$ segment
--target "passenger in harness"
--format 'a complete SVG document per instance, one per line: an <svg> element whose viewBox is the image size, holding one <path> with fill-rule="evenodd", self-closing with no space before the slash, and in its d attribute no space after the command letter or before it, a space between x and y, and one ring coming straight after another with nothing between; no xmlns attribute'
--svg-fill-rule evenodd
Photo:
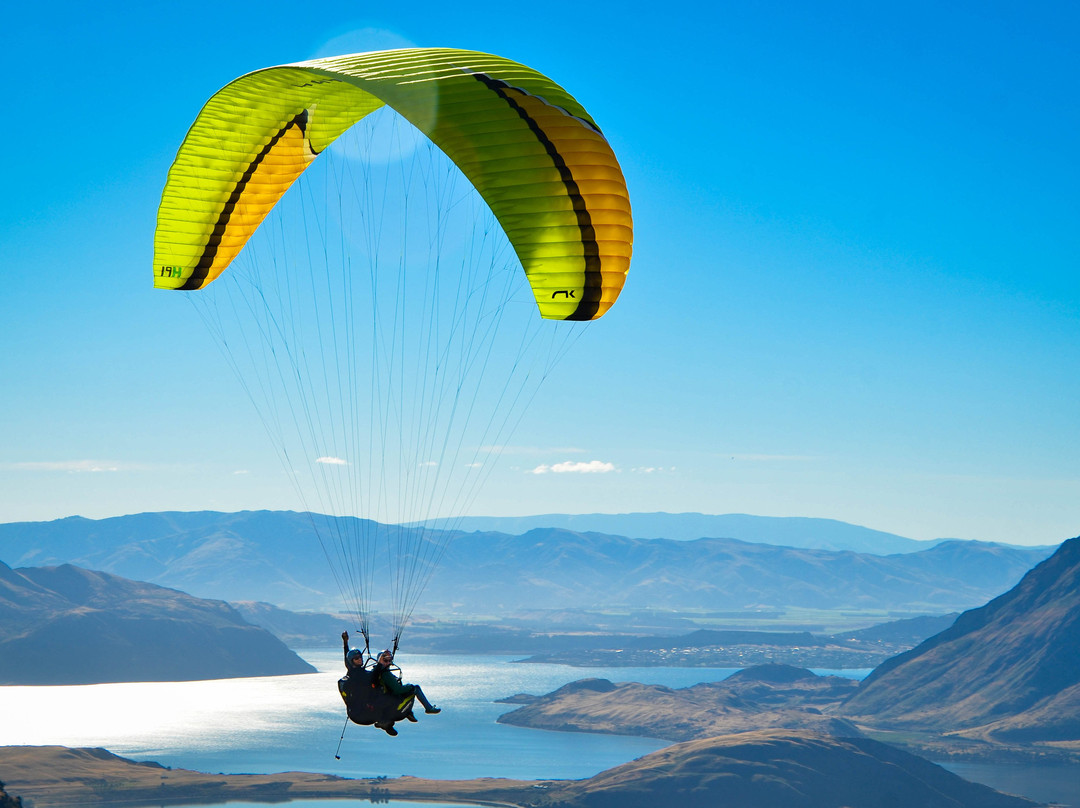
<svg viewBox="0 0 1080 808"><path fill-rule="evenodd" d="M442 710L429 702L419 685L402 683L400 679L393 671L393 652L389 649L382 651L372 667L365 662L363 652L358 649L350 649L348 644L349 636L346 630L342 635L347 673L339 682L339 692L345 702L349 718L356 724L373 725L393 736L399 734L393 724L399 720L418 721L413 714L413 703L415 698L424 706L426 714L437 714Z"/></svg>

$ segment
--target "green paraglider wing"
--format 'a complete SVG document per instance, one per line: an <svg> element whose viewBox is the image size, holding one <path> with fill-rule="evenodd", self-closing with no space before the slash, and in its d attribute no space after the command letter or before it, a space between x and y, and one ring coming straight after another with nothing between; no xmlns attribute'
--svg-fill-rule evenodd
<svg viewBox="0 0 1080 808"><path fill-rule="evenodd" d="M322 150L361 118L386 104L408 120L454 161L492 210L517 253L544 318L585 321L603 316L623 288L632 250L632 219L625 181L611 147L587 112L561 87L538 72L501 57L455 49L405 49L312 60L256 71L231 82L207 102L189 131L168 174L158 213L154 261L155 287L198 290L220 276L279 199Z"/></svg>

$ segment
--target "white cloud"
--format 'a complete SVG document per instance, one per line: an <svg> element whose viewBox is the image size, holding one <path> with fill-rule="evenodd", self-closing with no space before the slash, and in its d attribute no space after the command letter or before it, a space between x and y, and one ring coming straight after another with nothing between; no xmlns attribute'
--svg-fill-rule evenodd
<svg viewBox="0 0 1080 808"><path fill-rule="evenodd" d="M594 460L586 462L566 461L550 465L542 464L531 470L531 474L560 473L605 473L616 471L615 465L609 462Z"/></svg>
<svg viewBox="0 0 1080 808"><path fill-rule="evenodd" d="M667 473L675 473L675 467L654 467L650 466L648 467L636 467L631 469L632 473L648 474L652 474L656 473L660 474Z"/></svg>
<svg viewBox="0 0 1080 808"><path fill-rule="evenodd" d="M337 457L324 456L317 458L315 462L320 464L344 466L349 464L345 460Z"/></svg>

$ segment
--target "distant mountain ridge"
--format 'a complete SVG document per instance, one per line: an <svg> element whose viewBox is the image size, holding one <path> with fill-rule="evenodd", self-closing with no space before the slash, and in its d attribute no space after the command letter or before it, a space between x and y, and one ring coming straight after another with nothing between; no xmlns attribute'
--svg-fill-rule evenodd
<svg viewBox="0 0 1080 808"><path fill-rule="evenodd" d="M888 556L790 548L725 539L700 539L692 541L644 540L540 528L518 537L477 533L460 536L451 545L443 565L460 572L447 587L437 575L428 600L450 599L462 609L478 609L486 604L505 609L601 608L605 607L707 610L737 610L750 608L867 609L883 608L942 613L980 603L1011 587L1029 567L1049 554L1049 550L950 541L921 552Z"/></svg>
<svg viewBox="0 0 1080 808"><path fill-rule="evenodd" d="M270 633L248 623L226 603L199 599L178 591L72 566L13 569L0 561L0 685L15 684L34 685L145 681L178 681L302 673L315 671Z"/></svg>
<svg viewBox="0 0 1080 808"><path fill-rule="evenodd" d="M614 607L677 610L735 610L797 607L819 609L859 608L941 613L969 608L1004 592L1054 548L1030 548L974 542L946 541L915 553L880 555L778 546L720 538L686 541L629 538L548 528L516 536L499 533L431 534L430 541L448 541L448 549L421 601L421 610L465 615ZM265 602L296 611L340 611L342 602L308 514L260 511L235 513L204 512L143 514L99 520L76 517L53 522L0 524L0 557L16 565L75 564L223 600Z"/></svg>
<svg viewBox="0 0 1080 808"><path fill-rule="evenodd" d="M843 715L860 718L876 727L961 732L968 737L1023 741L1068 742L1080 750L1080 536L1063 543L1055 554L1032 569L1014 588L982 607L961 614L950 628L878 666L842 708Z"/></svg>
<svg viewBox="0 0 1080 808"><path fill-rule="evenodd" d="M497 532L520 535L539 528L554 528L583 533L596 533L642 539L694 540L701 538L731 538L749 542L810 549L843 550L881 555L916 552L930 548L945 539L921 541L832 519L801 517L770 517L741 514L714 515L697 513L676 513L655 512L619 514L550 514L516 517L465 517L455 522L456 529L469 532Z"/></svg>

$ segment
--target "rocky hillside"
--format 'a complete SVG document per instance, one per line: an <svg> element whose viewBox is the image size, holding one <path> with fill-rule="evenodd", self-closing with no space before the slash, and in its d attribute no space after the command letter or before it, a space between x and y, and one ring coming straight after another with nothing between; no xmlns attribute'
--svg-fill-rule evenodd
<svg viewBox="0 0 1080 808"><path fill-rule="evenodd" d="M950 628L876 668L842 709L842 713L878 727L944 731L961 729L969 736L1014 741L1080 742L1080 537L1064 542L1054 555L1031 570L1014 588L980 608L963 613Z"/></svg>
<svg viewBox="0 0 1080 808"><path fill-rule="evenodd" d="M249 624L227 603L196 598L178 591L66 565L56 567L12 569L0 561L0 684L78 684L138 681L174 681L304 673L315 670L267 631Z"/></svg>

